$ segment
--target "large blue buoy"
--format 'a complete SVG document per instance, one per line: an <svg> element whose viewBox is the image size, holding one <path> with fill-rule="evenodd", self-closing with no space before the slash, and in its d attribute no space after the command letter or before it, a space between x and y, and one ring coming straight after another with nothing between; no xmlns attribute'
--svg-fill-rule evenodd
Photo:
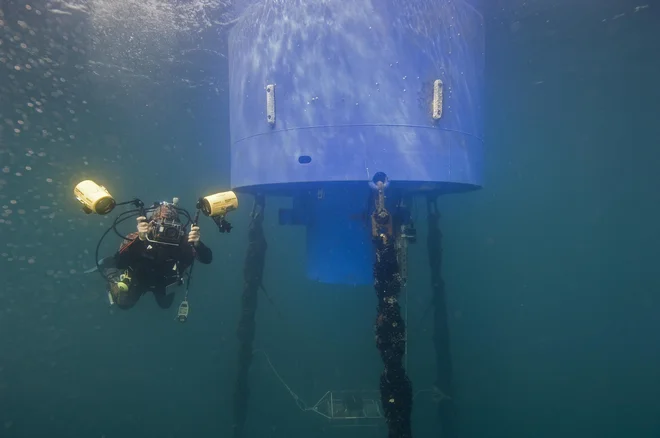
<svg viewBox="0 0 660 438"><path fill-rule="evenodd" d="M483 130L482 103L484 84L484 20L474 2L455 0L271 0L235 2L243 12L229 37L231 161L231 181L234 191L292 197L292 208L280 212L280 223L307 227L307 277L320 282L338 284L372 284L373 247L370 234L368 183L376 172L386 172L391 182L389 189L402 193L436 192L441 193L475 190L482 185Z"/></svg>

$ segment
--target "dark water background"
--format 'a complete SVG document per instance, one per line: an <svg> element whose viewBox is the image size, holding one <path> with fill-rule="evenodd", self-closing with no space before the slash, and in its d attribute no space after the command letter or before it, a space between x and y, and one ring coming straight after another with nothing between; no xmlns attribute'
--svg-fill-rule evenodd
<svg viewBox="0 0 660 438"><path fill-rule="evenodd" d="M210 222L202 223L203 238L215 251L214 265L196 268L189 323L182 327L173 321L175 310L163 311L146 295L130 313L108 309L101 279L81 272L92 266L94 245L110 219L82 215L72 196L73 185L85 177L103 181L118 198L142 197L147 202L178 196L190 210L198 196L229 188L225 36L216 30L233 17L220 5L121 1L72 4L0 0L0 274L0 437L208 437L229 435L237 345L235 337L250 198L242 198L231 235L219 235ZM458 402L464 437L660 437L660 307L658 266L659 218L660 108L660 3L648 1L563 1L493 2L487 7L487 185L481 192L442 199L445 263ZM266 285L275 304L260 299L255 347L264 349L289 386L311 405L329 389L376 389L381 366L371 333L376 301L371 288L340 288L317 285L304 279L304 241L297 229L275 226L274 201L268 203ZM384 436L384 431L333 429L312 413L300 412L261 354L256 356L251 375L250 436ZM410 344L409 370L416 390L428 388L433 381L431 318L421 319L429 303L423 202L417 208L420 242L411 249L409 290ZM432 399L422 392L415 402L414 429L416 437L437 436ZM112 251L117 242L110 239L104 251Z"/></svg>

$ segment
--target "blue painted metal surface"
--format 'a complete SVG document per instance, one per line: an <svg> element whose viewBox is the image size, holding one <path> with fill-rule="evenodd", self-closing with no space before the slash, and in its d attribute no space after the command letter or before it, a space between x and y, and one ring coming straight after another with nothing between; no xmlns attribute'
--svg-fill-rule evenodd
<svg viewBox="0 0 660 438"><path fill-rule="evenodd" d="M392 182L390 189L403 195L423 191L452 192L476 189L482 184L483 127L481 110L484 78L484 25L482 16L469 2L454 0L266 0L258 2L236 2L245 10L229 36L230 89L231 179L233 188L240 192L286 195L294 198L294 210L282 213L280 220L307 226L308 277L327 283L364 284L372 282L372 250L367 219L368 182L377 171L385 172ZM439 78L444 84L443 117L438 121L432 119L433 82ZM267 123L266 85L275 84L275 125Z"/></svg>

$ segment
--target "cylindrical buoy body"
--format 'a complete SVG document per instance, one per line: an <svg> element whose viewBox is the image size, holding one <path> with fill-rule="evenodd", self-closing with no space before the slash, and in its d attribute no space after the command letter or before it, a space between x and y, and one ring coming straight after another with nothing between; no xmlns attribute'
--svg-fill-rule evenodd
<svg viewBox="0 0 660 438"><path fill-rule="evenodd" d="M308 276L326 283L370 283L372 254L369 231L368 214L369 181L376 172L385 172L390 178L392 190L408 194L431 191L441 193L474 190L482 185L483 144L482 100L484 84L484 21L476 3L468 1L432 0L386 0L375 2L364 0L266 0L258 2L236 2L243 11L229 38L231 158L231 183L235 191L292 196L295 205L305 205L306 212L285 212L280 216L307 227Z"/></svg>

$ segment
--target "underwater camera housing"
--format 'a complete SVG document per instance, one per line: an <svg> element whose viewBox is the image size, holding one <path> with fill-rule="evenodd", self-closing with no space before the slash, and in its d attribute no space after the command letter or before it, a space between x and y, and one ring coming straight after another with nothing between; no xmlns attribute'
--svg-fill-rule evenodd
<svg viewBox="0 0 660 438"><path fill-rule="evenodd" d="M147 235L147 240L154 243L176 246L180 244L181 240L185 233L182 224L173 221L163 220L157 220L152 226L149 233Z"/></svg>

